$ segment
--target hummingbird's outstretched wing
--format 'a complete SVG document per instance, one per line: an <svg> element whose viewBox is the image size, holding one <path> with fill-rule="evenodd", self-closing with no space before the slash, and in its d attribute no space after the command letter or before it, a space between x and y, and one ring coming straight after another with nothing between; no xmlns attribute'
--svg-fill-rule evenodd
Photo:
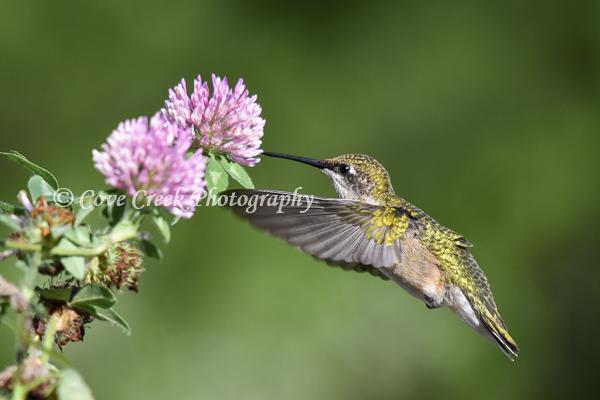
<svg viewBox="0 0 600 400"><path fill-rule="evenodd" d="M373 205L354 201L330 198L324 198L270 190L237 189L224 192L222 196L228 196L227 205L232 208L237 215L250 221L253 225L287 241L293 245L329 264L366 272L388 279L378 268L394 266L401 258L402 246L401 239L410 222L410 217L399 208Z"/></svg>

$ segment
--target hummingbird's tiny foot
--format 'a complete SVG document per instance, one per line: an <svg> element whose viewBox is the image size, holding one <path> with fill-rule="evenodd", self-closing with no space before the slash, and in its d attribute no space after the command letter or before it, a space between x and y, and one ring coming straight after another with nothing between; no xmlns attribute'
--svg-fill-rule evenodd
<svg viewBox="0 0 600 400"><path fill-rule="evenodd" d="M442 298L436 297L432 297L425 295L424 298L425 300L425 304L428 309L433 309L441 307L444 301L443 296Z"/></svg>

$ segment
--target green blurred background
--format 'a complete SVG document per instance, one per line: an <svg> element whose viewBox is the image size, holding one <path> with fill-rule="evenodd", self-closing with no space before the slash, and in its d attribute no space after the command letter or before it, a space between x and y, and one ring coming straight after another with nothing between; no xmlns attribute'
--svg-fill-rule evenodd
<svg viewBox="0 0 600 400"><path fill-rule="evenodd" d="M192 220L179 223L162 262L147 262L139 295L124 293L118 307L133 326L130 338L100 322L87 331L86 342L68 346L65 352L92 387L98 399L239 399L556 398L590 393L598 370L600 317L598 260L600 111L600 5L598 1L407 2L285 3L277 1L103 2L2 0L0 14L0 149L16 149L55 172L62 184L77 192L105 185L91 163L91 149L99 146L120 120L157 111L170 88L181 78L214 72L234 79L242 75L252 93L257 93L267 122L263 148L318 158L359 151L378 158L389 169L397 192L476 244L473 250L491 282L499 307L522 351L519 361L511 364L498 349L467 328L447 309L430 311L393 284L364 275L331 269L251 227L219 208L201 208ZM333 196L327 177L308 167L267 158L250 172L257 186ZM13 201L29 175L8 161L1 161L0 199ZM13 342L5 327L0 332L0 361L3 366L13 361ZM6 262L1 273L15 278Z"/></svg>

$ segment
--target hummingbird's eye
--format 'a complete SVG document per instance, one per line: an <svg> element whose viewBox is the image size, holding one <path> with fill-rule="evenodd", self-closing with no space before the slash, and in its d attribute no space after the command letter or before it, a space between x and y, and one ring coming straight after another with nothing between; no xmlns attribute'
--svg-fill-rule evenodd
<svg viewBox="0 0 600 400"><path fill-rule="evenodd" d="M343 164L339 166L339 169L340 173L345 174L349 172L351 168L349 165Z"/></svg>

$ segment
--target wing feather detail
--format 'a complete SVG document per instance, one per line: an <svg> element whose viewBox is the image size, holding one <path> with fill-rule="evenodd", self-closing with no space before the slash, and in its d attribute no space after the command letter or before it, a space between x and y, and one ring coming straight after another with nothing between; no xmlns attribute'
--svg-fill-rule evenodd
<svg viewBox="0 0 600 400"><path fill-rule="evenodd" d="M408 216L401 208L386 206L378 206L349 200L313 197L311 206L307 209L308 201L289 203L294 193L269 190L237 189L224 192L221 196L228 196L227 204L239 216L249 221L252 225L286 241L307 253L332 265L361 272L367 272L388 279L380 269L390 267L399 263L402 255L402 236L408 225L406 221ZM249 197L256 196L254 208L233 200L241 196Z"/></svg>

